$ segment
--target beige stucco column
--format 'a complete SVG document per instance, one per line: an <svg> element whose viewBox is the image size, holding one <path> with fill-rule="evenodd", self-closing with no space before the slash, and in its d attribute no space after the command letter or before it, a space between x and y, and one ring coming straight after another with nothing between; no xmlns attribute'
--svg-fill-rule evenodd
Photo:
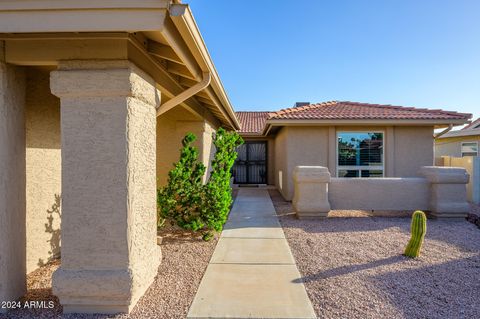
<svg viewBox="0 0 480 319"><path fill-rule="evenodd" d="M294 188L294 195L292 203L298 218L304 218L327 217L330 210L330 205L328 197L328 184L331 178L328 168L320 166L296 166L293 172Z"/></svg>
<svg viewBox="0 0 480 319"><path fill-rule="evenodd" d="M51 73L51 91L61 99L62 177L62 231L61 266L53 275L53 293L59 297L65 312L106 313L129 312L154 279L160 261L158 247L156 243L156 178L155 169L156 147L155 138L156 114L155 107L159 104L160 94L151 78L128 61L98 62L75 61L60 64L59 69Z"/></svg>
<svg viewBox="0 0 480 319"><path fill-rule="evenodd" d="M26 272L25 223L26 214L25 207L25 127L24 123L25 105L25 75L23 69L3 63L0 55L0 301L13 301L25 294L26 286ZM7 310L0 308L0 314ZM0 42L0 52L2 47Z"/></svg>

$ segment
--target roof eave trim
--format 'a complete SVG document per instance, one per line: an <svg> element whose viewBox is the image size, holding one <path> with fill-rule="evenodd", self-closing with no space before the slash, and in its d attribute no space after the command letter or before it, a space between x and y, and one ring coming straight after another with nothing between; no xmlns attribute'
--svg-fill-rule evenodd
<svg viewBox="0 0 480 319"><path fill-rule="evenodd" d="M265 123L272 126L301 125L309 125L313 124L320 125L335 125L339 124L358 125L367 125L371 124L378 125L386 124L391 125L406 125L410 124L415 125L455 125L453 126L463 125L468 122L468 119L393 119L389 120L385 119L347 119L343 120L339 119L327 119L323 120L313 119L292 119L288 120L282 119L270 119Z"/></svg>
<svg viewBox="0 0 480 319"><path fill-rule="evenodd" d="M222 103L222 106L228 115L230 124L236 129L240 129L240 124L234 112L233 108L213 62L190 9L187 4L172 4L169 10L170 16L173 22L182 36L191 42L195 44L194 48L201 57L203 61L196 61L200 64L203 64L202 68L206 67L212 76L212 81L211 86L219 98Z"/></svg>

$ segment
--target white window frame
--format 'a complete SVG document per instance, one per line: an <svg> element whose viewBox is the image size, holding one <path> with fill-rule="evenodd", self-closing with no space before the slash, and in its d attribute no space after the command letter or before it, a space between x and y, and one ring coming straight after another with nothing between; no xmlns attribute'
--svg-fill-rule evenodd
<svg viewBox="0 0 480 319"><path fill-rule="evenodd" d="M356 178L373 178L371 177L361 177L361 170L382 170L382 178L385 177L385 130L356 130L350 131L348 130L336 131L336 143L335 147L336 157L336 176L339 177L339 170L355 170L359 172L359 177L353 177ZM382 133L382 165L372 166L365 166L367 165L359 166L340 166L338 161L339 151L338 153L339 148L338 147L339 135L343 133L348 133L352 134L357 133L361 134L376 133Z"/></svg>
<svg viewBox="0 0 480 319"><path fill-rule="evenodd" d="M468 152L463 152L463 148L464 144L475 144L477 149L477 155L474 156L478 156L478 142L476 141L464 141L466 142L461 142L460 149L461 157L464 157L463 153L470 153ZM467 155L470 156L472 155Z"/></svg>

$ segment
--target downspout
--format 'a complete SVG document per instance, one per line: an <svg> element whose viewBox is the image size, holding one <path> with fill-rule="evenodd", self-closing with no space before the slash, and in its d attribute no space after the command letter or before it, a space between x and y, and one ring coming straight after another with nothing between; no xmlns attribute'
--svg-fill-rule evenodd
<svg viewBox="0 0 480 319"><path fill-rule="evenodd" d="M166 112L190 98L199 92L205 89L210 85L211 79L211 75L209 72L205 72L201 81L184 91L178 95L172 98L157 108L157 117Z"/></svg>
<svg viewBox="0 0 480 319"><path fill-rule="evenodd" d="M433 135L434 139L438 138L443 135L447 133L452 130L453 126L453 124L449 124L449 126L445 129L442 131L438 133Z"/></svg>

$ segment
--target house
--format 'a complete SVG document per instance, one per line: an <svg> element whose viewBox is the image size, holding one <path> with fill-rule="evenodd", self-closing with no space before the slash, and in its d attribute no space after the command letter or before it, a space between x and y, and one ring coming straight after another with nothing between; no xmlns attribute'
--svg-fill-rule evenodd
<svg viewBox="0 0 480 319"><path fill-rule="evenodd" d="M326 166L334 177L416 177L420 167L434 164L434 129L466 124L472 115L448 111L341 101L331 101L317 104L301 103L289 108L274 112L236 112L241 124L239 132L247 143L239 149L239 156L233 170L234 182L240 184L274 184L286 200L293 200L293 170L297 165L318 166Z"/></svg>
<svg viewBox="0 0 480 319"><path fill-rule="evenodd" d="M440 161L442 156L460 157L469 156L478 156L479 154L478 148L480 140L480 119L477 119L460 130L451 131L435 139L435 152L436 162Z"/></svg>
<svg viewBox="0 0 480 319"><path fill-rule="evenodd" d="M212 153L212 132L220 126L233 130L239 128L239 124L189 7L178 0L94 1L37 0L33 1L0 1L0 301L15 300L26 292L26 274L55 257L60 251L60 214L62 219L61 232L62 265L53 275L53 291L59 298L65 312L129 312L154 279L160 261L156 239L156 188L166 182L167 173L177 158L183 135L193 131L198 137L201 159L208 168Z"/></svg>

